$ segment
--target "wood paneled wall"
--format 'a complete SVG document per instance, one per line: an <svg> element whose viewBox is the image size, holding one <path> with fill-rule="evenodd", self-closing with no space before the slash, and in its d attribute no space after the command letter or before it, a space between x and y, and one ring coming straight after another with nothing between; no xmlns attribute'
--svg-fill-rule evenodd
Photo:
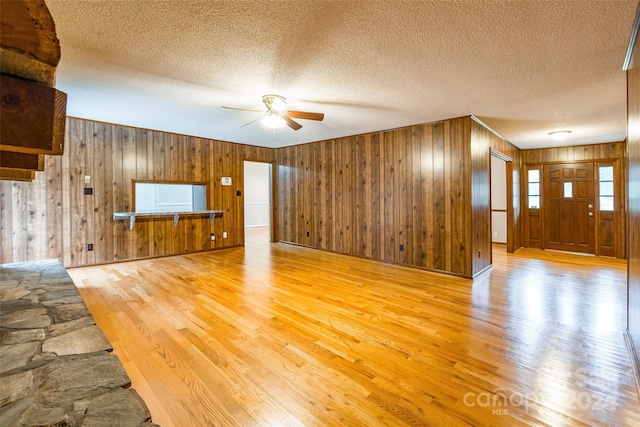
<svg viewBox="0 0 640 427"><path fill-rule="evenodd" d="M236 194L243 189L243 160L274 162L274 149L244 145L71 118L67 120L64 156L47 158L46 172L40 172L33 183L0 182L0 242L2 250L0 262L4 263L53 258L60 259L65 266L76 266L155 256L178 254L208 249L242 245L244 240L243 197ZM183 217L174 228L172 218L138 219L133 230L128 230L128 221L113 221L113 211L132 211L132 179L149 179L183 181L203 181L209 184L209 209L224 209L224 215L210 224L208 217ZM222 176L232 177L233 186L220 186ZM84 187L93 188L93 195L84 195ZM216 242L210 242L210 233L216 233ZM85 176L91 176L91 184L85 184ZM86 250L89 243L93 244L94 251ZM227 239L222 238L222 231L229 233Z"/></svg>
<svg viewBox="0 0 640 427"><path fill-rule="evenodd" d="M615 213L615 218L613 222L613 235L618 237L614 244L613 254L600 250L600 253L623 258L627 256L625 239L621 237L626 235L626 214L627 210L626 201L626 158L627 142L622 142L542 149L522 150L521 154L526 173L527 166L536 167L540 165L567 162L594 161L614 162L618 175L616 193L620 195L617 201L620 207ZM525 188L527 181L526 176L524 176L522 191L526 194ZM539 230L529 230L532 234L540 235ZM524 211L528 211L524 204ZM528 246L527 242L523 240L524 244ZM534 244L532 247L539 247Z"/></svg>
<svg viewBox="0 0 640 427"><path fill-rule="evenodd" d="M521 153L523 164L561 163L565 162L603 160L613 160L620 159L624 160L626 149L626 142L615 142L609 143L550 148L522 150Z"/></svg>
<svg viewBox="0 0 640 427"><path fill-rule="evenodd" d="M521 166L520 150L474 119L471 123L472 172L471 177L472 192L473 248L474 271L478 272L491 264L491 249L492 245L491 232L490 179L491 151L498 153L501 157L511 159L507 163L507 197L509 201L507 205L507 251L512 253L522 246L522 221L520 220L521 204L520 176Z"/></svg>
<svg viewBox="0 0 640 427"><path fill-rule="evenodd" d="M471 277L490 265L490 222L488 181L490 137L474 145L471 141L472 120L469 116L445 121L277 149L276 154L278 169L279 240L330 251ZM480 261L476 260L478 247L482 251ZM471 181L476 174L479 181Z"/></svg>
<svg viewBox="0 0 640 427"><path fill-rule="evenodd" d="M467 117L446 121L313 143L274 150L77 119L68 119L66 141L67 151L62 158L48 157L46 172L39 173L34 183L0 182L2 263L58 257L67 267L182 253L243 244L243 198L235 193L243 189L243 160L274 162L277 156L276 231L279 240L341 253L471 277L486 269L491 262L489 187L490 148L514 158L512 176L516 181L519 170L519 150L472 120ZM127 221L113 221L113 212L132 210L132 179L148 179L209 182L209 208L226 210L224 216L209 224L208 218L184 217L174 228L172 218L138 219L130 232ZM513 249L520 247L518 184L508 190L514 202L510 215L509 246ZM220 186L222 176L232 176L232 187ZM93 195L83 195L85 186L93 188ZM209 241L209 233L216 233L216 242ZM91 184L84 184L84 176L91 176ZM222 230L228 233L228 239L221 239ZM94 251L86 250L89 243L94 245Z"/></svg>
<svg viewBox="0 0 640 427"><path fill-rule="evenodd" d="M627 232L628 240L628 327L627 334L631 339L631 344L637 352L632 356L636 371L636 380L640 381L640 327L640 36L635 41L630 64L627 71L628 101L628 183L629 188L628 199L628 228ZM636 31L640 25L640 10L635 25Z"/></svg>

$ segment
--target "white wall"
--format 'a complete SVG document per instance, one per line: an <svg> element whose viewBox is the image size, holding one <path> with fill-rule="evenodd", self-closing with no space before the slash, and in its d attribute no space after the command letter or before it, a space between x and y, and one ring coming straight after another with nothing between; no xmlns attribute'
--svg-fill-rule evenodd
<svg viewBox="0 0 640 427"><path fill-rule="evenodd" d="M244 161L244 192L245 214L245 227L269 226L270 222L270 191L271 177L270 164L264 163Z"/></svg>
<svg viewBox="0 0 640 427"><path fill-rule="evenodd" d="M191 185L177 184L136 183L135 208L135 212L170 212L193 211L193 206Z"/></svg>
<svg viewBox="0 0 640 427"><path fill-rule="evenodd" d="M492 242L503 243L507 243L507 213L499 211L506 211L507 207L507 196L506 192L507 188L506 177L506 162L496 157L491 156L491 198L492 220Z"/></svg>

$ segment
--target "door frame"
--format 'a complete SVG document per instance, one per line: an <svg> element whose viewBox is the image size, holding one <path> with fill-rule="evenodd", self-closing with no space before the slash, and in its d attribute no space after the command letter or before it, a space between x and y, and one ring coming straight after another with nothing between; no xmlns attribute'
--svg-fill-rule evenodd
<svg viewBox="0 0 640 427"><path fill-rule="evenodd" d="M567 160L548 162L541 162L523 163L523 170L521 183L522 207L524 226L523 241L524 247L531 247L544 249L544 234L545 230L544 211L544 187L543 183L545 166L572 163L592 163L594 168L594 188L595 194L594 198L595 232L595 256L601 256L599 189L599 164L612 164L614 168L614 177L615 217L614 221L615 257L622 259L626 258L626 241L622 236L624 232L625 209L624 165L620 159L614 158L603 159ZM541 206L538 213L541 219L539 233L540 237L540 245L531 245L530 235L531 227L531 217L528 199L528 173L530 169L539 169L541 182L540 189Z"/></svg>
<svg viewBox="0 0 640 427"><path fill-rule="evenodd" d="M505 161L506 165L506 210L507 214L506 223L506 247L507 253L513 253L518 249L515 244L514 239L514 207L513 203L514 191L513 184L513 158L491 147L490 150L490 155ZM491 184L489 184L489 240L492 240L491 190ZM489 157L489 179L491 183L491 160ZM523 191L520 191L519 199L521 196ZM521 207L519 215L521 215L522 210ZM492 262L492 256L491 254L490 262ZM491 241L491 247L493 247L493 243Z"/></svg>
<svg viewBox="0 0 640 427"><path fill-rule="evenodd" d="M278 201L277 193L277 180L276 161L271 161L257 160L245 158L242 163L242 177L243 181L242 186L242 220L243 246L246 245L245 227L246 229L245 220L245 205L244 201L245 193L245 162L262 163L270 165L270 207L269 212L270 216L269 221L269 242L277 242L277 223L278 225L277 216L277 199Z"/></svg>

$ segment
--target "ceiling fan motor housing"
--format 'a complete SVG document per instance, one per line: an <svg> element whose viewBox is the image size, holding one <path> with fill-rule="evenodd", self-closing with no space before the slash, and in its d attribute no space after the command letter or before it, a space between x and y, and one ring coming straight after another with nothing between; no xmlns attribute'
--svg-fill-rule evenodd
<svg viewBox="0 0 640 427"><path fill-rule="evenodd" d="M267 94L262 97L263 102L269 111L284 112L286 109L286 100L283 96L272 94Z"/></svg>

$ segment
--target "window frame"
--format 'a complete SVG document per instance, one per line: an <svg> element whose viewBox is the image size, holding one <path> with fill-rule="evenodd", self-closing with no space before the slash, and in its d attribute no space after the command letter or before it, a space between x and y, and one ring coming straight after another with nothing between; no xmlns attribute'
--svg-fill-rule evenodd
<svg viewBox="0 0 640 427"><path fill-rule="evenodd" d="M209 209L209 199L210 201L209 192L209 182L201 181L190 181L168 180L137 179L132 179L132 196L130 210L135 213L139 213L142 214L150 212L136 212L136 184L140 183L149 184L160 184L167 185L165 184L183 185L200 186L204 186L205 190L205 211ZM163 212L165 211L154 211L150 213L170 213L171 211ZM193 209L192 212L197 212L202 211Z"/></svg>
<svg viewBox="0 0 640 427"><path fill-rule="evenodd" d="M526 185L526 203L527 209L533 209L540 210L542 207L542 168L539 164L535 166L527 166ZM538 171L538 181L530 181L530 171ZM537 194L532 195L530 192L530 184L537 184L538 188ZM530 201L532 197L538 197L538 207L532 207Z"/></svg>

